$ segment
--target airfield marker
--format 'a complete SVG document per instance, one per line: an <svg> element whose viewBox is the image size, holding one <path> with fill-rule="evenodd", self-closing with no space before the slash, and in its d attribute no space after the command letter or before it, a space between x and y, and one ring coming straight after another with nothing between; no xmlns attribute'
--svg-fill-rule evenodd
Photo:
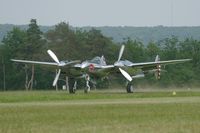
<svg viewBox="0 0 200 133"><path fill-rule="evenodd" d="M176 94L176 92L174 90L172 94L174 97Z"/></svg>

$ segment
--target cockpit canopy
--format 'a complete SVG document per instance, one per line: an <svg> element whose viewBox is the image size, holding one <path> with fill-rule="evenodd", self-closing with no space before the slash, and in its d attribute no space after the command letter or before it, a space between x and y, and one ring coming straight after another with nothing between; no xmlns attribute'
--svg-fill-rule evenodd
<svg viewBox="0 0 200 133"><path fill-rule="evenodd" d="M91 60L87 61L90 63L92 63L102 65L106 65L105 59L103 55L102 57L97 56L95 57Z"/></svg>
<svg viewBox="0 0 200 133"><path fill-rule="evenodd" d="M101 62L101 58L98 56L94 57L92 60L88 61L91 63L100 64Z"/></svg>

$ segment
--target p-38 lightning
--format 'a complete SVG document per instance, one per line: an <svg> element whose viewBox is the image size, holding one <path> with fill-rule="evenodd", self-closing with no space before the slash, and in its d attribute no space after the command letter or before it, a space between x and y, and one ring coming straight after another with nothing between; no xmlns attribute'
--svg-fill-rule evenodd
<svg viewBox="0 0 200 133"><path fill-rule="evenodd" d="M24 60L10 59L15 62L26 63L34 64L47 65L56 66L54 67L59 69L58 70L55 77L53 82L53 86L57 86L56 85L59 79L59 77L61 73L74 80L74 84L72 85L69 84L69 93L75 93L76 89L76 83L77 85L76 79L83 77L85 78L86 82L86 86L84 90L84 92L86 92L90 91L90 87L89 82L93 80L101 78L102 79L109 76L111 74L120 73L125 77L128 82L126 87L127 93L133 93L133 79L145 77L145 75L150 73L154 73L156 78L160 80L161 72L162 71L161 66L164 65L179 63L180 63L192 60L190 59L184 59L174 60L160 61L160 59L158 55L156 56L155 61L151 62L148 62L134 63L128 60L121 60L121 58L123 54L125 46L123 45L122 44L119 54L118 59L114 64L108 65L106 63L104 56L100 57L96 57L91 60L88 60L81 62L77 60L71 61L60 61L57 57L51 50L47 50L48 55L55 61L53 62L46 62L36 61Z"/></svg>

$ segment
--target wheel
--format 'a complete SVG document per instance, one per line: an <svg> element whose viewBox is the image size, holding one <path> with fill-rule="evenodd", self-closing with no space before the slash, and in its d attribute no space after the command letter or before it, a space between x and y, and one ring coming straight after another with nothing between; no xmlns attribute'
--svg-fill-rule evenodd
<svg viewBox="0 0 200 133"><path fill-rule="evenodd" d="M70 78L69 81L69 92L70 94L74 94L76 91L74 88L74 81L76 81L72 78Z"/></svg>
<svg viewBox="0 0 200 133"><path fill-rule="evenodd" d="M90 87L86 87L84 90L84 93L88 93L90 91Z"/></svg>
<svg viewBox="0 0 200 133"><path fill-rule="evenodd" d="M69 93L74 94L75 94L75 89L72 88L74 87L70 88L69 86Z"/></svg>
<svg viewBox="0 0 200 133"><path fill-rule="evenodd" d="M88 89L86 87L84 90L84 93L88 93Z"/></svg>
<svg viewBox="0 0 200 133"><path fill-rule="evenodd" d="M90 91L90 87L89 80L90 78L88 77L90 76L86 77L86 86L84 90L84 93L88 93Z"/></svg>
<svg viewBox="0 0 200 133"><path fill-rule="evenodd" d="M126 89L128 94L129 93L133 93L133 89L134 89L132 84L130 83L128 83Z"/></svg>

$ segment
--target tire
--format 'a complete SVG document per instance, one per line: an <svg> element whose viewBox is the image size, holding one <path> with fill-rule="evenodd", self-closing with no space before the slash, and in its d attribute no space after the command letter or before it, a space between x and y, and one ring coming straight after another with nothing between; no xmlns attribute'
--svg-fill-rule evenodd
<svg viewBox="0 0 200 133"><path fill-rule="evenodd" d="M128 83L126 89L128 94L129 93L133 93L133 91L134 89L132 84L130 83Z"/></svg>
<svg viewBox="0 0 200 133"><path fill-rule="evenodd" d="M73 89L74 83L75 80L73 78L69 78L69 93L71 94L75 94L75 91L77 91Z"/></svg>
<svg viewBox="0 0 200 133"><path fill-rule="evenodd" d="M84 90L84 93L88 93L88 91L86 87Z"/></svg>
<svg viewBox="0 0 200 133"><path fill-rule="evenodd" d="M71 94L75 94L75 90L73 88L69 88L69 93Z"/></svg>
<svg viewBox="0 0 200 133"><path fill-rule="evenodd" d="M89 91L90 90L86 87L84 90L84 93L88 93Z"/></svg>

